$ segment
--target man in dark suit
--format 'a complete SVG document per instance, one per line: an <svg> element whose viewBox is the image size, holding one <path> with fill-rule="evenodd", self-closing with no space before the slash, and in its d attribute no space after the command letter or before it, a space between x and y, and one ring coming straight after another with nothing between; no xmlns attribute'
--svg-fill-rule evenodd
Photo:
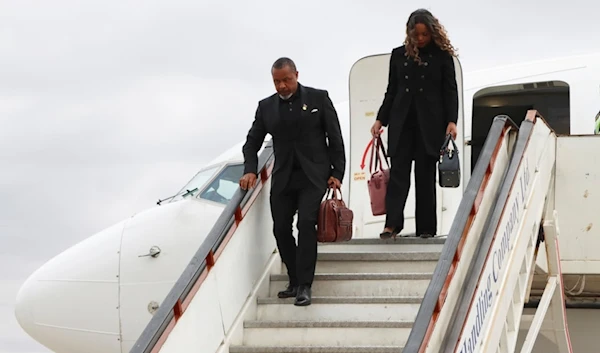
<svg viewBox="0 0 600 353"><path fill-rule="evenodd" d="M286 289L278 293L279 298L296 297L295 305L303 306L311 304L311 286L313 281L317 256L317 233L316 228L319 208L328 187L340 187L345 169L345 149L337 114L327 91L304 86L297 82L298 74L294 62L288 58L279 58L273 65L271 71L273 80L277 93L260 101L257 108L254 121L248 133L246 142L243 148L245 170L239 186L245 190L256 185L258 160L257 155L267 134L272 134L275 159L272 179L270 200L272 217L274 224L274 233L281 258L288 270L289 283ZM297 227L299 232L297 247L292 232L292 223L295 212L298 212Z"/></svg>

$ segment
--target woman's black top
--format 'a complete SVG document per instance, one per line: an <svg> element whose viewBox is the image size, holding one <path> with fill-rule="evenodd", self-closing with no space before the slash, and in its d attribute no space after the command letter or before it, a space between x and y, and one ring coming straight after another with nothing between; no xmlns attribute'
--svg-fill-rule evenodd
<svg viewBox="0 0 600 353"><path fill-rule="evenodd" d="M418 121L428 153L433 156L439 156L439 151L445 139L445 134L448 123L452 122L456 123L458 118L458 94L454 61L450 54L442 50L432 41L429 45L421 49L419 53L422 63L415 62L413 58L405 56L405 46L394 48L391 55L387 90L377 116L383 126L388 126L388 148L390 156L394 155L401 131L405 123L413 125Z"/></svg>

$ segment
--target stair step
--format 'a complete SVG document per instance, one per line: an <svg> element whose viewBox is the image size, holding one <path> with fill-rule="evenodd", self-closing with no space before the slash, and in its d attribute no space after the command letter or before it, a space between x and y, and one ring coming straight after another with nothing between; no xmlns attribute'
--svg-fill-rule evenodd
<svg viewBox="0 0 600 353"><path fill-rule="evenodd" d="M404 236L395 238L385 239L380 239L379 237L363 238L355 238L350 240L346 242L332 243L319 243L319 245L336 246L342 244L358 245L379 244L444 244L446 240L446 235L429 238L424 239L424 238L417 237L413 236Z"/></svg>
<svg viewBox="0 0 600 353"><path fill-rule="evenodd" d="M391 280L431 280L433 272L428 273L321 273L315 274L315 281L325 280L330 281L353 280L368 280L372 281ZM271 281L288 281L288 276L284 274L272 274L270 277Z"/></svg>
<svg viewBox="0 0 600 353"><path fill-rule="evenodd" d="M300 321L370 321L374 320L381 321L413 321L419 309L423 297L323 297L313 296L311 306L299 307L293 305L294 298L281 299L276 297L258 298L257 320L277 320L288 317Z"/></svg>
<svg viewBox="0 0 600 353"><path fill-rule="evenodd" d="M333 252L400 252L425 252L434 251L441 252L444 245L443 243L436 244L436 243L427 244L411 243L399 243L360 244L350 244L346 243L332 244L319 244L318 248L318 252L322 253Z"/></svg>
<svg viewBox="0 0 600 353"><path fill-rule="evenodd" d="M402 328L390 327L270 327L268 328L245 328L243 336L243 345L252 346L340 346L365 345L405 345L412 328L400 327Z"/></svg>
<svg viewBox="0 0 600 353"><path fill-rule="evenodd" d="M365 238L353 239L347 242L333 243L319 243L318 248L319 252L389 252L424 251L441 251L445 242L445 238L435 238L423 239L419 237L402 237L400 238L383 240L378 238Z"/></svg>
<svg viewBox="0 0 600 353"><path fill-rule="evenodd" d="M412 328L414 322L410 321L305 321L283 320L276 320L270 321L262 320L250 320L244 322L244 328Z"/></svg>
<svg viewBox="0 0 600 353"><path fill-rule="evenodd" d="M342 243L319 243L319 252L317 258L316 273L401 273L406 272L415 273L433 273L439 259L442 245L446 240L442 238L436 238L424 239L416 237L405 237L401 238L384 240L371 238L365 239L355 239ZM423 244L419 251L408 249L401 245L410 245L413 244ZM381 245L399 244L399 247L393 246L381 251ZM283 263L278 273L287 274L286 267ZM440 244L438 248L434 248L430 244ZM369 248L373 244L377 246Z"/></svg>
<svg viewBox="0 0 600 353"><path fill-rule="evenodd" d="M391 296L369 297L344 297L312 296L312 304L420 304L423 298L419 296L409 296L405 297L401 296ZM258 304L279 304L294 303L295 298L262 297L257 299Z"/></svg>
<svg viewBox="0 0 600 353"><path fill-rule="evenodd" d="M297 346L293 347L287 346L270 347L258 346L232 346L228 349L230 353L401 353L403 348L402 346L337 346L339 347L331 346Z"/></svg>
<svg viewBox="0 0 600 353"><path fill-rule="evenodd" d="M437 264L437 260L425 261L412 261L402 260L381 262L383 261L365 261L343 260L333 258L328 260L321 260L317 261L316 269L315 273L403 273L433 273ZM288 272L283 264L279 272L283 274Z"/></svg>
<svg viewBox="0 0 600 353"><path fill-rule="evenodd" d="M317 260L328 261L382 261L380 262L389 261L438 261L440 256L440 251L423 252L425 251L397 252L335 252L322 252L318 253Z"/></svg>
<svg viewBox="0 0 600 353"><path fill-rule="evenodd" d="M412 297L415 296L423 297L432 277L432 273L367 273L319 274L315 275L314 282L312 286L312 295L317 296L346 297L351 296L392 296L396 295ZM288 276L283 274L272 274L269 292L271 296L276 296L279 291L284 289L288 280Z"/></svg>

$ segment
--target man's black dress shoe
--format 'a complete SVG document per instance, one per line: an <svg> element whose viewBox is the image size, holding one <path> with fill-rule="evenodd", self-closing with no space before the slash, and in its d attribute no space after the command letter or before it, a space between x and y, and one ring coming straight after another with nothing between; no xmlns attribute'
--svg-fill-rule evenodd
<svg viewBox="0 0 600 353"><path fill-rule="evenodd" d="M297 296L298 288L299 287L289 284L285 290L278 292L278 297L281 298L288 298L295 297Z"/></svg>
<svg viewBox="0 0 600 353"><path fill-rule="evenodd" d="M299 306L307 306L311 304L311 288L308 286L303 285L305 286L299 286L294 305Z"/></svg>

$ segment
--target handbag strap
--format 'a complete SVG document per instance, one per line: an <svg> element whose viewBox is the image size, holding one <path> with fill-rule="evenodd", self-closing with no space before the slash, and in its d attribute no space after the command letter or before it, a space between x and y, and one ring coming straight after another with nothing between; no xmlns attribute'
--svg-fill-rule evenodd
<svg viewBox="0 0 600 353"><path fill-rule="evenodd" d="M456 144L455 143L454 139L453 139L451 134L447 134L446 138L440 150L440 156L441 156L445 153L449 153L449 149L448 148L450 143L452 143L453 148L454 152L452 152L458 154L459 152Z"/></svg>
<svg viewBox="0 0 600 353"><path fill-rule="evenodd" d="M383 158L389 170L390 166L387 154L384 146L380 136L376 136L378 137L373 138L371 149L371 154L369 164L369 173L371 174L373 173L373 169L377 170L377 166L379 165L379 170L383 170L383 165L381 156L380 155L380 151L383 155ZM375 161L374 157L375 155Z"/></svg>
<svg viewBox="0 0 600 353"><path fill-rule="evenodd" d="M384 157L384 159L389 170L390 166L388 159L388 156L385 148L381 138L379 135L377 138L378 144ZM382 167L381 160L380 161L380 168L383 169ZM379 154L378 155L379 157Z"/></svg>

